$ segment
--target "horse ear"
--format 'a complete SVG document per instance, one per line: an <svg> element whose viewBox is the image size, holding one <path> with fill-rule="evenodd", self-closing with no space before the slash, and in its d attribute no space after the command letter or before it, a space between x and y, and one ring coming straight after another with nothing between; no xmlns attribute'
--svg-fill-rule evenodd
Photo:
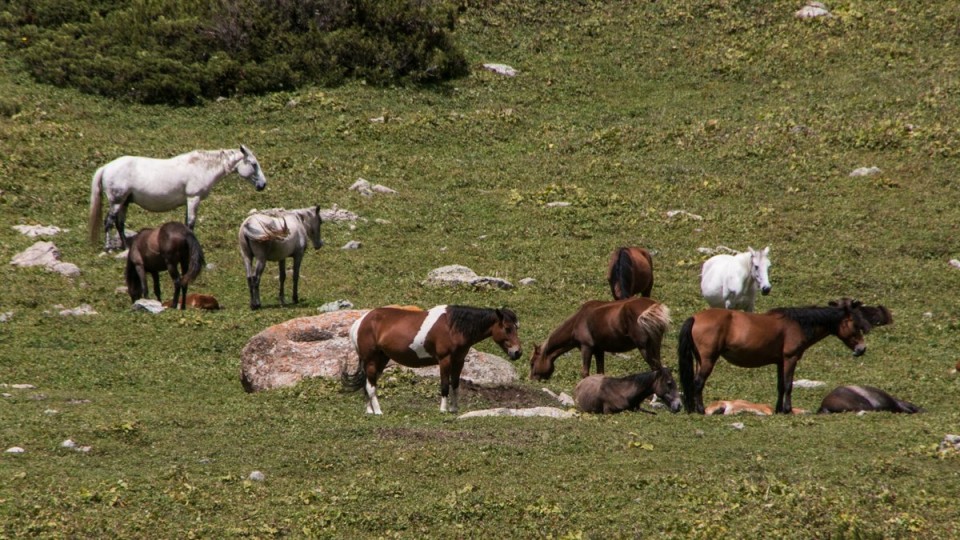
<svg viewBox="0 0 960 540"><path fill-rule="evenodd" d="M829 306L834 307L838 307L839 305L840 304L836 301L829 301L828 304Z"/></svg>
<svg viewBox="0 0 960 540"><path fill-rule="evenodd" d="M769 246L767 246L763 249L763 253L765 256L769 254Z"/></svg>
<svg viewBox="0 0 960 540"><path fill-rule="evenodd" d="M246 146L242 144L240 145L240 149L243 155L247 157L249 157L250 153Z"/></svg>
<svg viewBox="0 0 960 540"><path fill-rule="evenodd" d="M857 300L853 300L851 303L851 307L855 309L863 306L863 304L861 301Z"/></svg>
<svg viewBox="0 0 960 540"><path fill-rule="evenodd" d="M504 318L504 314L502 310L499 308L495 308L495 312L500 322L503 322Z"/></svg>

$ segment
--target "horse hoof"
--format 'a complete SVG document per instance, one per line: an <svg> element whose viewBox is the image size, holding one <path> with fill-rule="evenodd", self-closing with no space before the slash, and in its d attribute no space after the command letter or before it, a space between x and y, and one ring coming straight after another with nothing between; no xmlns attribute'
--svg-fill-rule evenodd
<svg viewBox="0 0 960 540"><path fill-rule="evenodd" d="M261 308L260 304L251 304L250 307L251 310L257 310Z"/></svg>

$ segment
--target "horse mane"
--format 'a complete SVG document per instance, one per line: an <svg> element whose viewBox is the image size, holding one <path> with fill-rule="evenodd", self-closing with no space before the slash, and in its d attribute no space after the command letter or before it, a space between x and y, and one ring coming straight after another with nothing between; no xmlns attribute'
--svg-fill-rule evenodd
<svg viewBox="0 0 960 540"><path fill-rule="evenodd" d="M450 325L452 329L469 338L473 338L483 334L489 329L493 320L497 319L497 310L488 308L480 308L468 306L453 305L448 307L448 314L450 318ZM499 311L508 320L516 325L518 320L515 313L511 309L504 308Z"/></svg>
<svg viewBox="0 0 960 540"><path fill-rule="evenodd" d="M789 307L775 308L769 311L770 314L778 314L798 324L808 338L814 335L815 329L819 327L825 327L833 332L838 328L839 324L846 315L846 311L843 307L826 306L811 306L809 307Z"/></svg>
<svg viewBox="0 0 960 540"><path fill-rule="evenodd" d="M239 151L223 149L221 150L196 150L177 156L185 159L187 163L192 164L200 165L208 169L213 169L222 168L227 160L228 162L228 157L232 158ZM230 156L226 155L230 152Z"/></svg>

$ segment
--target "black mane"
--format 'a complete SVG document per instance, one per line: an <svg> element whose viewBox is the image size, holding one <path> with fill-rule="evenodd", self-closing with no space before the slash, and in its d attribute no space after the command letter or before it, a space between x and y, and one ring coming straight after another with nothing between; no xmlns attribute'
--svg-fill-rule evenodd
<svg viewBox="0 0 960 540"><path fill-rule="evenodd" d="M473 338L486 332L498 318L496 309L454 305L447 308L450 319L450 325L452 329L469 338ZM504 308L499 311L506 320L515 324L517 323L517 316L512 310Z"/></svg>
<svg viewBox="0 0 960 540"><path fill-rule="evenodd" d="M836 333L840 323L846 316L847 312L843 307L826 306L813 306L809 307L788 307L771 309L768 313L779 314L797 323L803 331L806 337L811 338L814 334L814 330L818 328L826 328L832 333Z"/></svg>

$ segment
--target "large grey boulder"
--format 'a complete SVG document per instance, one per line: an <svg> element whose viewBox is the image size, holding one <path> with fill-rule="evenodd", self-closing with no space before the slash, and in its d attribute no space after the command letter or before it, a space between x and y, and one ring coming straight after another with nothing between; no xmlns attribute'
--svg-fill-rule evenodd
<svg viewBox="0 0 960 540"><path fill-rule="evenodd" d="M510 289L514 288L513 284L501 278L486 276L480 276L470 268L460 265L448 265L431 270L422 285L437 287L454 287L465 286L483 289Z"/></svg>
<svg viewBox="0 0 960 540"><path fill-rule="evenodd" d="M24 267L41 266L52 272L56 272L69 277L75 277L80 275L80 269L74 264L61 261L61 254L58 248L51 242L40 241L34 244L26 250L14 256L10 264L19 267Z"/></svg>
<svg viewBox="0 0 960 540"><path fill-rule="evenodd" d="M355 371L358 359L349 337L350 326L368 310L342 310L314 316L297 318L270 327L251 338L241 353L241 383L246 391L251 392L293 386L304 378L317 377L339 380L342 370ZM519 379L512 364L505 359L471 349L460 378L482 385L504 385ZM438 367L431 367L412 369L420 376L439 376ZM387 369L409 369L390 362Z"/></svg>

